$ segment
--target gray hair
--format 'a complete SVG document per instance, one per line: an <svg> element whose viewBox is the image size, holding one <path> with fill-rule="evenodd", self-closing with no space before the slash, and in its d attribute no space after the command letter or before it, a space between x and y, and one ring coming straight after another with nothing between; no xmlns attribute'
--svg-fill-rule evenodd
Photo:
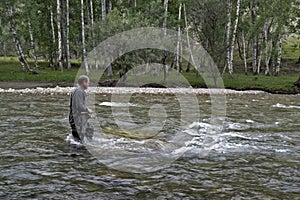
<svg viewBox="0 0 300 200"><path fill-rule="evenodd" d="M78 83L80 86L83 82L88 81L89 81L89 77L85 75L81 75L78 79Z"/></svg>

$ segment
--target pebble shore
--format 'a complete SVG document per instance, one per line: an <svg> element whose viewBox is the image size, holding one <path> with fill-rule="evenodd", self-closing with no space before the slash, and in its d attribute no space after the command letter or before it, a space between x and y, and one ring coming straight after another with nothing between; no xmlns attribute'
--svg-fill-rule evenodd
<svg viewBox="0 0 300 200"><path fill-rule="evenodd" d="M200 94L206 95L213 94L226 94L224 95L230 94L234 95L253 94L258 94L265 93L262 91L256 91L252 90L246 91L239 91L227 89L220 89L188 88L145 88L123 87L90 87L87 91L87 93L94 94L131 94L135 93L136 94ZM69 95L74 88L75 87L61 87L57 86L52 88L45 88L39 87L32 89L27 88L25 89L11 89L13 88L5 89L0 89L0 94L23 94L44 95L42 94L49 95Z"/></svg>

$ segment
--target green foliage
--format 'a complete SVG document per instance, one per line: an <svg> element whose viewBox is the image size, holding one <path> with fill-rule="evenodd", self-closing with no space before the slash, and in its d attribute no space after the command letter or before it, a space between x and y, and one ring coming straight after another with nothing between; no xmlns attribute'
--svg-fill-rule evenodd
<svg viewBox="0 0 300 200"><path fill-rule="evenodd" d="M186 30L189 30L190 35L206 49L220 68L224 67L226 51L229 48L226 43L226 25L228 21L227 14L227 1L219 0L186 0L168 1L167 29L177 30L179 24L183 32L182 37L185 37ZM57 41L53 42L50 18L50 9L52 9L53 15L55 36L57 39L57 25L56 0L9 0L0 2L0 44L3 51L0 52L0 56L7 55L16 55L14 46L9 29L9 22L6 10L6 3L12 5L15 11L13 17L24 52L28 58L32 58L28 25L29 21L32 26L37 49L38 57L48 60L52 56L56 56L57 46ZM133 0L106 0L106 19L102 22L101 15L101 0L92 0L93 5L94 23L91 23L91 13L90 0L84 0L84 6L86 33L86 46L88 52L101 42L113 35L128 30L141 27L162 27L164 19L164 0L137 0L137 7L134 6ZM268 42L273 42L273 46L272 57L276 60L278 46L277 41L279 35L289 36L290 33L298 33L300 28L300 5L294 3L294 0L243 0L242 3L237 35L236 39L239 45L236 46L235 55L241 52L241 33L244 32L246 41L247 58L251 61L251 50L252 46L251 41L254 37L258 37L258 50L264 50L267 45L263 43L263 30L266 22L271 22L269 33ZM70 32L69 36L71 57L79 60L82 56L80 4L77 0L70 0ZM124 69L127 65L134 66L151 61L160 62L166 52L146 49L138 51L131 52L121 57L113 63L114 70ZM296 60L300 56L299 51L299 46L296 45L297 41L288 42L289 40L284 43L283 53L284 59ZM178 21L178 8L181 3L185 3L186 9L188 27L185 27L183 12L182 13L182 20ZM237 1L232 0L231 21L234 25ZM257 15L255 20L252 18L251 7L257 1L257 7L253 7ZM65 1L62 0L62 18L65 18ZM168 58L168 63L172 62L174 55L167 52ZM240 62L239 56L234 56L235 64ZM112 2L112 10L109 10L109 2Z"/></svg>

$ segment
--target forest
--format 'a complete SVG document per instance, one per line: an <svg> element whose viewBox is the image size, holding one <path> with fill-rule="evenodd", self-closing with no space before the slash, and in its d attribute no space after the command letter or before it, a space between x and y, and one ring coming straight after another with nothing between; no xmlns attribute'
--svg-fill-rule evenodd
<svg viewBox="0 0 300 200"><path fill-rule="evenodd" d="M179 31L179 36L176 54L149 49L128 53L108 66L95 66L98 68L107 67L108 77L118 76L120 70L126 71L128 67L132 67L138 64L150 62L166 62L173 68L182 73L190 73L194 71L191 67L192 54L189 60L182 60L180 37L190 37L199 42L212 57L219 68L221 74L225 75L234 80L237 75L261 77L268 76L268 80L283 75L299 76L300 70L300 41L299 37L300 19L300 1L292 0L153 0L146 1L142 0L51 0L47 1L39 0L7 0L0 3L1 12L0 17L1 29L0 33L1 57L18 57L19 64L13 68L21 68L24 73L37 74L44 68L67 73L79 63L85 63L86 55L97 45L111 36L124 31L142 27L159 27ZM91 66L85 66L87 75Z"/></svg>

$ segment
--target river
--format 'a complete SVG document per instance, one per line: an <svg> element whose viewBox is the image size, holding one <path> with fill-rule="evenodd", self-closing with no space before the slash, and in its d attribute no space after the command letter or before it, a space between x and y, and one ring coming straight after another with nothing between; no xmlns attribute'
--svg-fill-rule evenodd
<svg viewBox="0 0 300 200"><path fill-rule="evenodd" d="M201 147L193 147L197 150L187 152L171 163L168 167L148 173L134 173L114 169L105 165L85 148L68 144L66 140L70 132L68 122L68 112L69 96L61 94L55 95L41 95L10 93L2 93L0 103L1 119L0 132L1 137L0 146L0 199L11 199L251 199L300 199L300 106L299 95L275 95L264 93L227 94L227 113L223 129L218 135L218 139L207 156L199 156L196 151L201 151ZM149 123L150 120L147 111L152 103L158 102L164 106L167 113L167 121L162 131L165 137L176 132L180 121L179 109L174 95L139 94L130 104L130 110L136 123ZM113 126L111 108L121 105L111 103L111 95L96 95L95 108L98 119L107 127ZM201 115L195 127L190 127L188 131L200 134L207 134L208 120L210 116L210 99L208 95L197 94ZM124 137L119 134L118 139Z"/></svg>

